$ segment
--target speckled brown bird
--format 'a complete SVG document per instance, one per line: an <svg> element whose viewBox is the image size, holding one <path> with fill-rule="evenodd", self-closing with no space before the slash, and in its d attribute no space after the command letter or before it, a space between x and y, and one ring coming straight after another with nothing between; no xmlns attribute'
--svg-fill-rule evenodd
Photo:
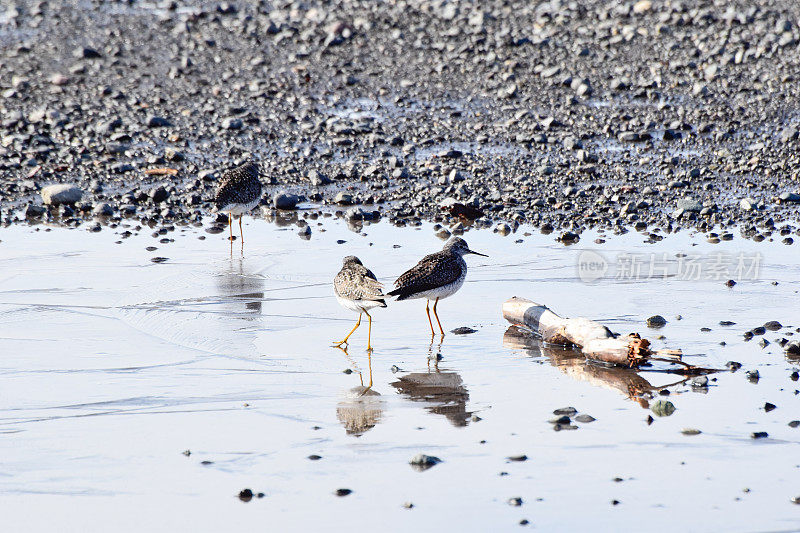
<svg viewBox="0 0 800 533"><path fill-rule="evenodd" d="M387 293L388 296L397 296L397 301L409 299L426 298L426 309L432 336L435 334L430 315L429 301L434 300L433 311L442 336L444 332L437 313L437 305L439 300L451 296L460 289L464 282L467 271L467 265L462 256L469 254L473 254L486 257L486 255L470 250L468 244L463 239L456 237L451 239L444 245L443 250L426 256L415 266L400 276L394 283L397 288Z"/></svg>
<svg viewBox="0 0 800 533"><path fill-rule="evenodd" d="M218 211L227 213L229 221L230 240L233 241L232 226L233 215L239 215L240 234L243 242L242 215L253 209L261 201L262 187L259 177L259 169L256 163L248 162L225 172L220 179L214 202Z"/></svg>
<svg viewBox="0 0 800 533"><path fill-rule="evenodd" d="M371 350L371 332L372 318L368 311L373 308L387 306L381 289L382 285L371 271L365 267L356 256L348 256L343 259L343 266L334 279L334 291L338 301L343 307L359 313L358 321L348 335L341 342L335 342L334 346L340 346L347 343L348 339L359 326L361 321L361 314L367 314L369 321L368 344L367 350Z"/></svg>

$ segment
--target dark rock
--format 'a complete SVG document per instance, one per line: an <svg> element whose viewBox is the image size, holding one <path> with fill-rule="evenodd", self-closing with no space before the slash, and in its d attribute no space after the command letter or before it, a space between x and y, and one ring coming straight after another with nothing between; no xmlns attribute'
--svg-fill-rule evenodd
<svg viewBox="0 0 800 533"><path fill-rule="evenodd" d="M112 216L114 211L112 206L107 203L103 202L95 205L91 213L95 216Z"/></svg>
<svg viewBox="0 0 800 533"><path fill-rule="evenodd" d="M558 415L574 416L579 411L573 407L565 407L563 408L559 408L553 411L553 414Z"/></svg>
<svg viewBox="0 0 800 533"><path fill-rule="evenodd" d="M409 463L413 468L419 471L423 471L428 469L440 463L442 461L438 457L422 454L418 454L411 458Z"/></svg>
<svg viewBox="0 0 800 533"><path fill-rule="evenodd" d="M244 123L241 119L233 117L225 117L220 124L223 129L230 130L238 130L243 129Z"/></svg>
<svg viewBox="0 0 800 533"><path fill-rule="evenodd" d="M150 199L155 203L160 203L164 202L169 198L170 194L164 186L159 186L152 189L149 194Z"/></svg>
<svg viewBox="0 0 800 533"><path fill-rule="evenodd" d="M299 202L299 197L293 194L283 192L276 195L273 199L273 204L276 209L287 210L294 210Z"/></svg>
<svg viewBox="0 0 800 533"><path fill-rule="evenodd" d="M791 341L784 346L785 354L793 356L800 356L800 341Z"/></svg>
<svg viewBox="0 0 800 533"><path fill-rule="evenodd" d="M171 122L165 118L158 116L152 116L152 115L147 118L145 123L147 127L152 128L164 127L168 127L173 126Z"/></svg>
<svg viewBox="0 0 800 533"><path fill-rule="evenodd" d="M73 53L74 57L85 59L95 59L103 57L96 49L88 47L78 47Z"/></svg>
<svg viewBox="0 0 800 533"><path fill-rule="evenodd" d="M36 205L31 204L26 207L25 214L25 218L38 218L43 216L47 211L44 207Z"/></svg>

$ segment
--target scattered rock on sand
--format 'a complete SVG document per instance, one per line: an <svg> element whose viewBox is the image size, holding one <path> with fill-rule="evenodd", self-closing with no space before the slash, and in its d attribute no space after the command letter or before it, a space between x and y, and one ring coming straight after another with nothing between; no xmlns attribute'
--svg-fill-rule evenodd
<svg viewBox="0 0 800 533"><path fill-rule="evenodd" d="M299 201L299 197L293 194L290 194L285 192L281 192L276 195L273 200L273 204L276 209L287 210L291 210L295 209Z"/></svg>
<svg viewBox="0 0 800 533"><path fill-rule="evenodd" d="M559 408L553 411L553 414L558 415L574 416L578 412L576 408L569 406L571 407L567 407Z"/></svg>
<svg viewBox="0 0 800 533"><path fill-rule="evenodd" d="M676 408L672 402L665 400L658 400L651 405L651 410L656 416L663 417L671 416L675 412Z"/></svg>
<svg viewBox="0 0 800 533"><path fill-rule="evenodd" d="M82 190L78 186L70 184L55 184L44 187L41 191L41 196L44 204L53 205L70 204L74 204L81 200L83 194Z"/></svg>
<svg viewBox="0 0 800 533"><path fill-rule="evenodd" d="M422 471L426 470L440 463L442 461L438 457L426 455L420 453L411 458L409 463L415 470Z"/></svg>

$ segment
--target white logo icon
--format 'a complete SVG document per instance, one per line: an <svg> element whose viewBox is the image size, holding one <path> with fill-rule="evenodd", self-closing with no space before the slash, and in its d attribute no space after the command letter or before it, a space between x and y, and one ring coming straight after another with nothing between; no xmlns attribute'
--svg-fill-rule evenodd
<svg viewBox="0 0 800 533"><path fill-rule="evenodd" d="M581 252L578 257L577 270L577 275L580 280L584 282L590 282L597 281L605 275L609 267L608 263L602 255L594 251L586 250Z"/></svg>

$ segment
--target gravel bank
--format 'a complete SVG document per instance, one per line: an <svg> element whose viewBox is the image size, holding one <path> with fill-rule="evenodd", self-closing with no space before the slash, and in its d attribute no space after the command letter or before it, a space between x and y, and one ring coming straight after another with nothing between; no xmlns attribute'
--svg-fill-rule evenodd
<svg viewBox="0 0 800 533"><path fill-rule="evenodd" d="M505 233L524 221L548 231L579 233L589 227L642 231L653 239L682 227L693 227L723 238L735 227L746 237L776 237L791 245L800 219L800 4L792 0L715 2L652 1L514 2L341 1L334 6L324 2L159 2L48 1L8 9L0 17L0 216L5 224L42 217L79 225L94 216L135 217L151 223L198 220L209 212L218 171L250 157L261 163L266 190L262 210L268 215L276 206L338 212L354 219L380 216L405 225L430 220L447 223L471 219ZM43 205L41 189L56 182L77 186L82 194L77 204Z"/></svg>

